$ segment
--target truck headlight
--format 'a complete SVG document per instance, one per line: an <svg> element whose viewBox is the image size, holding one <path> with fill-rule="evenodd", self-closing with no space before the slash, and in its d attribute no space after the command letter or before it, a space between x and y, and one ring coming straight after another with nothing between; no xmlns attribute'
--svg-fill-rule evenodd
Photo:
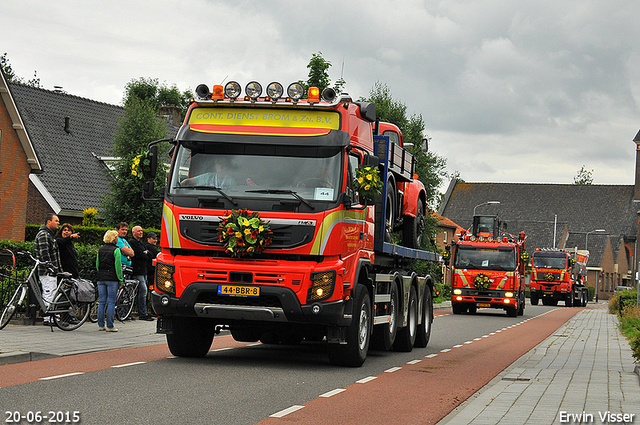
<svg viewBox="0 0 640 425"><path fill-rule="evenodd" d="M321 301L329 298L332 296L335 285L336 277L336 273L335 269L330 271L311 273L311 278L312 284L308 292L307 298L307 302Z"/></svg>
<svg viewBox="0 0 640 425"><path fill-rule="evenodd" d="M514 296L515 295L511 292L506 292L505 295L505 297L509 298L513 298Z"/></svg>
<svg viewBox="0 0 640 425"><path fill-rule="evenodd" d="M173 278L173 275L175 271L175 267L172 265L163 264L158 262L156 265L156 280L155 287L159 290L163 292L171 294L175 294L175 282Z"/></svg>
<svg viewBox="0 0 640 425"><path fill-rule="evenodd" d="M454 289L453 294L456 295L460 295L462 294L462 290L460 289Z"/></svg>

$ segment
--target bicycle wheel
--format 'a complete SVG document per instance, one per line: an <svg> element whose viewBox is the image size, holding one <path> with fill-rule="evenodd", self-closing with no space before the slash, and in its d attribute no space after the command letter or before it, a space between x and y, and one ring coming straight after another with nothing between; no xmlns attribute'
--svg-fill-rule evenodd
<svg viewBox="0 0 640 425"><path fill-rule="evenodd" d="M90 310L88 320L92 323L97 323L98 319L98 301L94 301L96 302L90 304Z"/></svg>
<svg viewBox="0 0 640 425"><path fill-rule="evenodd" d="M16 290L10 301L7 304L0 317L0 330L4 328L8 324L12 318L25 297L27 289L26 285L20 285Z"/></svg>
<svg viewBox="0 0 640 425"><path fill-rule="evenodd" d="M53 301L53 304L57 311L65 310L66 311L53 314L53 319L56 326L62 330L71 331L80 327L88 318L90 310L90 303L76 303L69 301L68 297L63 293L59 293Z"/></svg>
<svg viewBox="0 0 640 425"><path fill-rule="evenodd" d="M131 286L125 285L118 293L116 301L115 310L115 316L117 320L122 321L126 320L130 315L132 311L134 303L135 297L135 292Z"/></svg>

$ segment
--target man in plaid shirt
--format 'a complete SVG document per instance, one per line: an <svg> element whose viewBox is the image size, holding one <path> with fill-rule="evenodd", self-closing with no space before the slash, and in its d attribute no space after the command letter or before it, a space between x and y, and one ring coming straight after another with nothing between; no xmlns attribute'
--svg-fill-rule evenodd
<svg viewBox="0 0 640 425"><path fill-rule="evenodd" d="M46 306L52 301L52 296L57 286L56 272L62 271L58 245L55 239L55 234L60 224L58 215L51 213L46 216L45 224L41 226L35 238L34 244L35 256L41 261L46 261L51 263L54 270L51 274L46 266L39 266L38 271L39 278L42 285L42 296ZM51 317L46 317L44 321L44 325L51 325Z"/></svg>

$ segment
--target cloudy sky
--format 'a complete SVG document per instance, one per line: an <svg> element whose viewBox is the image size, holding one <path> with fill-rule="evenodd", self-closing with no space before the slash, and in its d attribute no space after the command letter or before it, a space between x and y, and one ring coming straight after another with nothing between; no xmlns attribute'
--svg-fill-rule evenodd
<svg viewBox="0 0 640 425"><path fill-rule="evenodd" d="M433 151L447 160L447 172L458 172L466 182L571 183L582 166L593 171L594 184L634 184L635 146L632 140L640 128L639 102L640 98L640 2L636 0L365 0L206 0L156 1L22 0L0 2L0 24L4 33L0 54L6 53L16 75L30 80L36 70L44 89L60 86L68 93L108 103L121 104L125 84L135 78L148 77L192 91L199 83L215 84L234 79L243 85L252 80L287 83L307 78L307 65L312 53L319 52L333 64L329 72L333 82L342 76L347 82L345 90L355 98L367 95L377 80L387 85L395 99L405 103L409 114L422 114Z"/></svg>

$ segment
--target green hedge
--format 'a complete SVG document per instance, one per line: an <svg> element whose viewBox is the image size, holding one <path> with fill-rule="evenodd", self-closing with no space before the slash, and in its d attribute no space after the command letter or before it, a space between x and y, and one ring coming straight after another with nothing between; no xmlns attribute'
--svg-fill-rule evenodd
<svg viewBox="0 0 640 425"><path fill-rule="evenodd" d="M113 229L113 227L96 227L74 226L74 231L80 233L80 238L74 241L77 248L80 245L102 245L104 235L107 230ZM25 231L25 241L34 241L36 235L41 225L27 225ZM160 229L151 228L143 229L145 237L150 232L154 232L158 235L160 235ZM131 227L129 227L129 232L126 239L131 239Z"/></svg>

